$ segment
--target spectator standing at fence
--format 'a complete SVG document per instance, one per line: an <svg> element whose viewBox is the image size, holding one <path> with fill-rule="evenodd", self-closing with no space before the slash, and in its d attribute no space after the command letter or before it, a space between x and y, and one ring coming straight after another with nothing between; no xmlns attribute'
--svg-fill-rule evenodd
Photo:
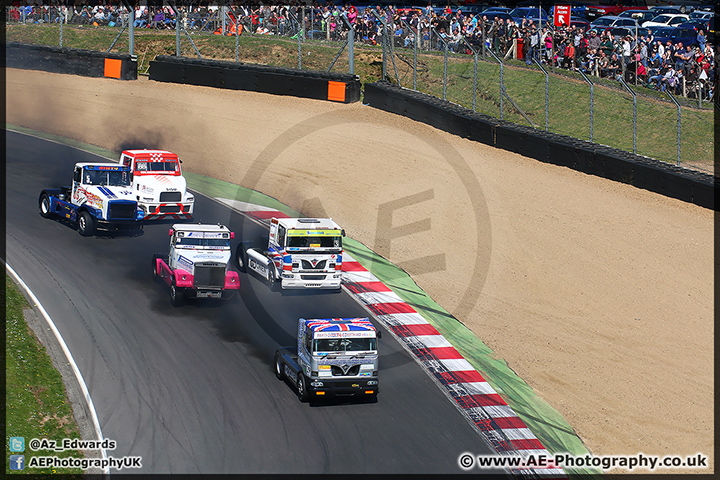
<svg viewBox="0 0 720 480"><path fill-rule="evenodd" d="M608 31L602 34L603 38L602 39L600 48L609 59L614 49L612 38Z"/></svg>
<svg viewBox="0 0 720 480"><path fill-rule="evenodd" d="M622 44L623 69L627 67L628 63L630 62L631 54L631 38L628 34L628 36L623 37Z"/></svg>
<svg viewBox="0 0 720 480"><path fill-rule="evenodd" d="M574 42L570 40L567 40L565 48L564 53L563 67L573 70L575 69L575 49Z"/></svg>
<svg viewBox="0 0 720 480"><path fill-rule="evenodd" d="M704 30L700 29L697 34L696 39L696 40L701 51L704 51L706 46L707 39L705 35Z"/></svg>

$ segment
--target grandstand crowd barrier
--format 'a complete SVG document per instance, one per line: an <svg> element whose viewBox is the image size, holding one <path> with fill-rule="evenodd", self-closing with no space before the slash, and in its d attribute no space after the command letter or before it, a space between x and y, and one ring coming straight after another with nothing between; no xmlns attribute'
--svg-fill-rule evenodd
<svg viewBox="0 0 720 480"><path fill-rule="evenodd" d="M589 174L628 184L707 208L715 210L715 176L659 161L614 148L497 119L465 108L423 93L399 87L390 83L381 81L364 85L364 103L372 107L402 115L456 135L520 154L540 161L570 168Z"/></svg>
<svg viewBox="0 0 720 480"><path fill-rule="evenodd" d="M229 89L246 90L258 92L348 103L359 101L361 86L358 75L293 69L208 59L167 56L158 56L149 64L149 79L157 81L179 83Z"/></svg>
<svg viewBox="0 0 720 480"><path fill-rule="evenodd" d="M27 44L16 42L7 42L5 51L6 55L6 67L24 69L41 70L56 73L72 74L81 76L114 78L124 80L137 80L137 63L136 58L128 54L120 54L62 47Z"/></svg>

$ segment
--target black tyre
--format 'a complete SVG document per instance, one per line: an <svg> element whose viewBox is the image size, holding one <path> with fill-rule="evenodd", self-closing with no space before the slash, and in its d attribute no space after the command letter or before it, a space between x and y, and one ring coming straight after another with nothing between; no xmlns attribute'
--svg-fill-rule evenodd
<svg viewBox="0 0 720 480"><path fill-rule="evenodd" d="M39 208L41 216L45 218L48 218L52 216L51 204L51 200L47 194L43 194L40 199L39 204Z"/></svg>
<svg viewBox="0 0 720 480"><path fill-rule="evenodd" d="M247 271L247 255L244 248L242 243L237 247L236 254L236 260L238 271L244 273Z"/></svg>
<svg viewBox="0 0 720 480"><path fill-rule="evenodd" d="M275 373L276 377L280 380L284 380L284 370L283 372L284 365L282 361L279 353L276 353L275 358L274 365L275 363Z"/></svg>
<svg viewBox="0 0 720 480"><path fill-rule="evenodd" d="M174 280L171 285L170 294L171 304L176 307L182 306L184 302L184 295L183 293L184 289L176 287Z"/></svg>
<svg viewBox="0 0 720 480"><path fill-rule="evenodd" d="M95 219L86 210L80 213L78 220L78 231L81 236L92 236L95 232Z"/></svg>
<svg viewBox="0 0 720 480"><path fill-rule="evenodd" d="M309 398L309 393L307 389L306 381L305 377L303 373L299 373L297 379L297 389L298 397L301 402L307 402Z"/></svg>

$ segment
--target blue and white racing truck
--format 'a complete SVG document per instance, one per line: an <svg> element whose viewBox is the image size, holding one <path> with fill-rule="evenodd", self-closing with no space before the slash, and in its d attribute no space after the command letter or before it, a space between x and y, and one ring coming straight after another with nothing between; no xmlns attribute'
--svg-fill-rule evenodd
<svg viewBox="0 0 720 480"><path fill-rule="evenodd" d="M303 402L331 395L363 397L375 400L379 391L378 376L378 353L377 342L381 335L368 318L352 318L308 319L300 318L298 324L297 347L281 347L276 350L274 363L276 377L282 380L287 379L296 387L299 399Z"/></svg>
<svg viewBox="0 0 720 480"><path fill-rule="evenodd" d="M97 231L118 231L123 230L136 231L142 229L144 212L140 209L131 188L129 169L116 163L76 163L74 170L72 186L63 186L57 189L43 189L39 197L39 213L46 218L57 216L77 223L78 232L83 236L91 236Z"/></svg>

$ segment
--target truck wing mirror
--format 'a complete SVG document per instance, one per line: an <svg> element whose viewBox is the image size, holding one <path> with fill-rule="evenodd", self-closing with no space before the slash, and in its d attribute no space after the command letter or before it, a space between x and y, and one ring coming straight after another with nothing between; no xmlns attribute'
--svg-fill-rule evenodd
<svg viewBox="0 0 720 480"><path fill-rule="evenodd" d="M234 239L235 237L235 236L234 232L230 232L230 239Z"/></svg>
<svg viewBox="0 0 720 480"><path fill-rule="evenodd" d="M341 236L344 237L346 236L345 230L343 228L341 231Z"/></svg>
<svg viewBox="0 0 720 480"><path fill-rule="evenodd" d="M378 330L376 333L376 337L377 339L381 339L382 337L382 332Z"/></svg>
<svg viewBox="0 0 720 480"><path fill-rule="evenodd" d="M171 229L173 228L169 229L169 236L172 236L173 234L173 229Z"/></svg>

